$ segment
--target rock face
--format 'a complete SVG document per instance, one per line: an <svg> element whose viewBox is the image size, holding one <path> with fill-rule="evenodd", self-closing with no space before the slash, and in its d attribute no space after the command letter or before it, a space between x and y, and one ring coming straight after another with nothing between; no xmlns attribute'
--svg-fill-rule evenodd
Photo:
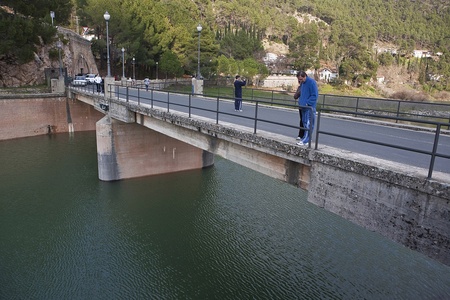
<svg viewBox="0 0 450 300"><path fill-rule="evenodd" d="M46 82L45 73L45 69L50 68L59 69L59 59L50 59L49 55L50 49L57 49L56 43L45 45L41 41L40 45L36 45L37 51L34 58L31 62L24 64L19 63L16 58L5 55L0 55L0 87L16 87L28 85L38 85ZM64 39L69 41L66 43L62 43L62 55L61 59L63 68L67 68L68 76L73 76L78 73L99 73L91 50L90 42L74 32L64 28L58 27L58 34L64 35Z"/></svg>

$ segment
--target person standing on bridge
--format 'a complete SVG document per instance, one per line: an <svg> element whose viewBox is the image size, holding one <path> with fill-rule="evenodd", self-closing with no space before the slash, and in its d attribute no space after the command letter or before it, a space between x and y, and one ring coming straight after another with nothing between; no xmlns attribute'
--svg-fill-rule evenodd
<svg viewBox="0 0 450 300"><path fill-rule="evenodd" d="M100 93L101 91L101 84L102 80L99 74L97 74L94 79L94 81L96 84L97 89L97 93Z"/></svg>
<svg viewBox="0 0 450 300"><path fill-rule="evenodd" d="M297 140L301 140L303 138L305 131L303 128L302 117L302 111L300 107L299 110L299 128L300 126L299 133L297 139ZM294 100L300 99L299 98L301 94L301 81L299 78L300 72L298 72L297 75L298 83L299 81L299 86L297 90L294 95Z"/></svg>
<svg viewBox="0 0 450 300"><path fill-rule="evenodd" d="M148 77L147 76L144 80L145 88L146 86L146 91L148 91L148 89L150 81Z"/></svg>
<svg viewBox="0 0 450 300"><path fill-rule="evenodd" d="M246 84L246 80L242 80L242 78L238 75L236 75L234 84L235 90L235 111L239 111L242 112L242 86L245 86Z"/></svg>
<svg viewBox="0 0 450 300"><path fill-rule="evenodd" d="M318 90L316 81L308 76L303 70L298 73L298 80L301 85L299 98L298 103L301 106L307 106L301 109L302 111L302 115L303 127L306 129L311 129L311 131L305 130L303 137L296 145L304 145L308 144L310 139L310 135L313 131L317 100L318 98ZM311 110L309 107L312 107L312 112Z"/></svg>

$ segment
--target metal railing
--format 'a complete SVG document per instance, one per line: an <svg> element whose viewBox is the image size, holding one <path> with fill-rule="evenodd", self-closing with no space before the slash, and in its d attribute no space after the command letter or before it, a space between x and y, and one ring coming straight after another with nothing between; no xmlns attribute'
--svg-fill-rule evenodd
<svg viewBox="0 0 450 300"><path fill-rule="evenodd" d="M445 154L437 152L438 143L441 131L441 127L446 124L440 122L428 121L419 121L415 120L415 122L418 122L431 125L436 126L436 130L435 132L433 146L431 151L426 151L415 148L406 147L382 142L375 140L358 138L353 136L346 135L324 131L323 132L320 128L321 113L325 111L335 113L348 114L350 111L346 111L322 108L318 110L318 114L316 128L315 150L319 149L318 148L320 134L324 135L328 135L345 139L378 145L390 148L393 148L428 155L430 156L430 162L428 170L428 174L427 178L431 179L433 170L434 168L435 158L438 157L450 159L450 155ZM393 116L384 116L376 115L377 118L405 121L411 121L410 119ZM370 117L374 115L364 113L352 113L358 116Z"/></svg>
<svg viewBox="0 0 450 300"><path fill-rule="evenodd" d="M410 101L390 99L363 97L347 96L320 94L317 104L319 108L328 108L338 110L347 110L346 114L357 113L363 112L374 116L371 118L376 118L381 115L395 116L399 118L404 117L408 117L413 119L438 121L443 123L450 130L450 104L446 103ZM294 91L287 91L258 89L243 87L242 92L244 98L254 101L259 100L269 102L273 105L288 105L298 103L293 99ZM207 86L205 80L205 90L210 94L232 98L234 94L234 86ZM183 81L173 84L155 83L158 89L175 91L190 92L190 86L183 86ZM216 89L216 93L211 91ZM400 119L394 121L398 123Z"/></svg>
<svg viewBox="0 0 450 300"><path fill-rule="evenodd" d="M252 116L236 114L220 110L220 104L222 100L227 100L234 101L234 98L228 97L222 97L213 95L197 94L157 90L149 88L150 96L142 95L141 91L146 91L145 86L144 88L136 87L111 85L108 90L109 90L110 96L114 93L116 99L120 101L122 97L127 103L136 101L139 106L144 102L148 102L152 109L157 103L166 105L167 113L172 109L178 111L172 107L187 108L189 118L191 118L193 110L202 111L214 114L215 123L219 125L219 117L223 115L231 116L252 121L253 125L253 134L257 133L259 123L263 123L298 129L302 129L309 132L309 136L312 137L312 131L310 128L306 128L290 124L262 118L258 116L260 105L270 105L270 102L257 100L243 99L245 101L254 103L254 115ZM213 109L199 106L194 106L192 103L192 96L199 96L206 97L211 101L215 101L215 105ZM187 96L188 102L186 103L171 101L171 95L183 95ZM289 104L285 104L288 107L297 109L302 108L311 109L311 114L315 113L312 107ZM155 99L154 94L155 92L167 94L166 100ZM308 143L308 148L311 148L312 144L311 137ZM135 91L133 94L130 90ZM112 90L114 87L114 92Z"/></svg>
<svg viewBox="0 0 450 300"><path fill-rule="evenodd" d="M447 123L423 120L411 119L395 116L387 116L364 113L345 110L339 110L327 108L320 108L318 111L316 124L315 149L318 150L320 135L326 135L366 143L428 155L430 156L430 160L427 179L431 179L434 167L436 157L450 159L450 155L437 152L439 139L442 127L447 125ZM320 125L322 112L345 114L349 114L366 118L372 118L374 117L389 120L421 123L436 127L432 150L429 151L381 142L376 140L361 138L321 130ZM312 138L311 129L305 128L282 122L260 118L258 113L261 105L272 105L272 101L245 99L242 100L254 103L254 112L253 116L247 116L220 110L220 106L221 100L235 100L231 97L213 95L197 94L149 89L150 95L141 93L146 88L112 85L108 85L109 99L113 94L117 100L127 102L137 102L138 106L146 102L153 108L156 103L163 104L167 111L173 110L180 111L173 108L187 108L189 118L191 118L193 110L208 112L214 114L215 123L219 125L219 116L226 115L253 121L253 134L257 133L259 123L266 123L291 128L307 130ZM208 108L192 105L192 99L195 96L201 96L216 102L214 108ZM174 95L185 95L187 98L187 102L178 102L170 98ZM296 104L283 104L290 109L309 108L313 114L313 108L300 106ZM153 96L156 92L168 95L164 99L157 99ZM96 93L96 90L89 88L80 88L86 91ZM307 148L311 148L311 137Z"/></svg>

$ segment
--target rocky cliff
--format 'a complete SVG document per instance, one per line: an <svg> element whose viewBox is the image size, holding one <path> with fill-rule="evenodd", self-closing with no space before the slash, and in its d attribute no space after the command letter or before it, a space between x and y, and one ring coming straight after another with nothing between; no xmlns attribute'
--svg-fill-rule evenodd
<svg viewBox="0 0 450 300"><path fill-rule="evenodd" d="M50 68L59 69L59 58L51 59L49 52L57 50L56 43L45 45L41 41L40 45L36 45L37 51L35 54L34 60L28 63L24 64L19 63L16 58L5 55L0 55L0 87L16 87L30 85L37 85L45 83L45 69ZM63 68L67 68L68 76L73 76L78 73L99 73L91 50L90 42L74 32L64 28L59 27L57 34L64 37L61 50L62 55L61 59Z"/></svg>

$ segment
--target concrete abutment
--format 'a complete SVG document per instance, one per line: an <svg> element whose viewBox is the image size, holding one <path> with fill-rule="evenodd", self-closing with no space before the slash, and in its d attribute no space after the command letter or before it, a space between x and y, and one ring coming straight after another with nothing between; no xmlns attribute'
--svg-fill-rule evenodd
<svg viewBox="0 0 450 300"><path fill-rule="evenodd" d="M114 119L107 115L96 124L97 138L97 148L99 179L105 181L111 181L146 176L203 168L208 167L214 164L214 158L213 154L147 128L134 123L125 123Z"/></svg>

